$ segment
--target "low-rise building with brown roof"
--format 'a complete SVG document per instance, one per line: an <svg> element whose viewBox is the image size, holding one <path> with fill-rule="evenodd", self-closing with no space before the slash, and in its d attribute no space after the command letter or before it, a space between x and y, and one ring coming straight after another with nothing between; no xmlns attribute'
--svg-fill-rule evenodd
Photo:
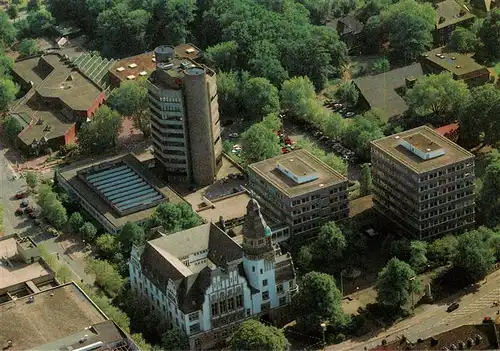
<svg viewBox="0 0 500 351"><path fill-rule="evenodd" d="M251 199L247 206L247 213L243 227L243 245L237 243L215 224L210 223L172 234L165 234L160 227L157 233L160 237L147 242L143 247L133 247L129 265L131 288L148 299L152 308L160 313L172 327L180 329L188 335L191 349L207 349L220 348L244 319L266 317L278 324L289 322L292 316L289 312L291 298L296 289L295 273L291 257L281 253L278 247L271 243L271 231L261 214L260 207L255 199Z"/></svg>
<svg viewBox="0 0 500 351"><path fill-rule="evenodd" d="M455 80L462 80L470 86L477 86L482 85L488 82L490 78L489 70L484 66L476 62L473 57L473 54L461 54L450 50L446 47L439 47L421 56L421 62L426 73L433 73L450 72Z"/></svg>
<svg viewBox="0 0 500 351"><path fill-rule="evenodd" d="M254 192L256 197L269 214L290 228L290 236L305 237L316 234L323 223L333 220L340 220L347 217L349 213L348 204L348 179L305 150L301 149L252 164L248 167L249 189Z"/></svg>
<svg viewBox="0 0 500 351"><path fill-rule="evenodd" d="M419 239L426 239L443 234L464 232L474 226L475 201L474 196L474 155L427 126L423 126L373 141L371 153L373 185L373 201L375 209L385 215L403 228L410 234Z"/></svg>
<svg viewBox="0 0 500 351"><path fill-rule="evenodd" d="M470 10L465 4L462 4L455 0L445 0L436 3L434 6L436 10L436 22L434 34L434 39L435 45L444 45L448 43L451 37L453 31L457 25L462 26L470 25L474 21L475 17Z"/></svg>
<svg viewBox="0 0 500 351"><path fill-rule="evenodd" d="M104 102L106 92L78 69L73 67L69 59L63 55L56 53L49 53L41 56L29 58L18 61L14 64L13 71L14 78L27 93L14 105L9 113L26 122L25 127L19 135L19 139L26 150L37 154L42 148L51 148L56 149L63 145L75 143L76 125L86 121L91 118L97 108Z"/></svg>

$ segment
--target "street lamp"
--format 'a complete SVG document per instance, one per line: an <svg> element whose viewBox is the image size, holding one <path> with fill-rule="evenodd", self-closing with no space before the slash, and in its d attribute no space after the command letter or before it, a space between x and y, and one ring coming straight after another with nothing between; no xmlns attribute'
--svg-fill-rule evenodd
<svg viewBox="0 0 500 351"><path fill-rule="evenodd" d="M322 329L322 335L323 347L323 351L326 347L325 332L327 328L327 326L325 322L321 323L320 325Z"/></svg>

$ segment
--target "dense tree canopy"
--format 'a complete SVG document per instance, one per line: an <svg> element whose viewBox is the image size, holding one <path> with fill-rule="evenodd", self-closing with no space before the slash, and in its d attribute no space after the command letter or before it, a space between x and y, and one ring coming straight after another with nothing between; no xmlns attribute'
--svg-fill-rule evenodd
<svg viewBox="0 0 500 351"><path fill-rule="evenodd" d="M500 8L496 8L489 12L488 17L486 18L479 31L479 35L486 51L489 56L494 59L496 58L500 58Z"/></svg>
<svg viewBox="0 0 500 351"><path fill-rule="evenodd" d="M5 11L1 11L3 12L0 12L0 48L1 48L5 45L9 45L13 43L15 41L16 35L16 31L14 27L10 21L9 22L9 17Z"/></svg>
<svg viewBox="0 0 500 351"><path fill-rule="evenodd" d="M116 145L119 133L121 129L121 119L119 113L111 109L107 106L102 106L97 111L90 122L83 124L78 137L80 148L84 153L97 154L101 154L104 150L108 150Z"/></svg>
<svg viewBox="0 0 500 351"><path fill-rule="evenodd" d="M377 300L380 303L391 306L397 307L401 307L409 302L412 293L417 292L420 288L420 283L415 273L408 263L401 261L396 258L392 258L379 274L375 289L378 293Z"/></svg>
<svg viewBox="0 0 500 351"><path fill-rule="evenodd" d="M463 280L470 283L478 281L486 276L495 260L494 253L490 248L488 242L484 240L484 236L478 231L473 231L461 235L458 239L458 243L457 252L452 261L454 266L460 273Z"/></svg>
<svg viewBox="0 0 500 351"><path fill-rule="evenodd" d="M304 331L309 332L316 332L320 330L320 324L326 322L335 327L343 325L346 321L346 317L342 311L341 302L341 294L337 287L331 275L315 272L311 272L304 275L301 280L298 293L294 297L293 303L297 314L297 326Z"/></svg>
<svg viewBox="0 0 500 351"><path fill-rule="evenodd" d="M461 27L457 27L453 32L450 41L449 46L451 49L461 53L471 53L476 51L480 44L480 41L477 37L475 33L468 29Z"/></svg>
<svg viewBox="0 0 500 351"><path fill-rule="evenodd" d="M484 136L484 143L489 144L494 144L500 141L500 121L497 116L500 116L500 90L491 84L487 84L473 88L471 92L471 97L467 100L463 109L458 113L460 125L460 141L469 146L474 146L478 144L482 133Z"/></svg>
<svg viewBox="0 0 500 351"><path fill-rule="evenodd" d="M87 266L85 270L87 273L91 273L95 275L95 283L99 286L105 291L107 295L111 297L115 297L121 290L125 281L120 275L113 265L108 262L108 261L90 258L88 262Z"/></svg>
<svg viewBox="0 0 500 351"><path fill-rule="evenodd" d="M361 167L360 180L359 178L360 186L360 194L361 196L365 196L371 194L372 188L372 178L370 164L364 163Z"/></svg>
<svg viewBox="0 0 500 351"><path fill-rule="evenodd" d="M42 213L49 223L50 223L60 230L66 223L67 221L67 214L66 210L55 194L52 190L50 186L46 185L39 186L37 201L42 211Z"/></svg>
<svg viewBox="0 0 500 351"><path fill-rule="evenodd" d="M271 113L279 113L279 94L277 88L270 83L267 79L258 77L260 78L252 78L245 82L242 93L242 102L246 111L245 112L248 116L254 120L259 121L265 116Z"/></svg>
<svg viewBox="0 0 500 351"><path fill-rule="evenodd" d="M411 113L417 116L425 116L432 115L437 125L453 122L460 110L469 99L469 91L467 85L461 80L454 80L451 74L447 73L442 73L437 75L432 74L418 79L413 88L408 90L405 97L408 103Z"/></svg>
<svg viewBox="0 0 500 351"><path fill-rule="evenodd" d="M242 323L231 338L231 349L236 351L243 350L252 350L259 351L263 350L284 351L288 349L288 342L282 330L272 326L267 326L256 320L249 320Z"/></svg>
<svg viewBox="0 0 500 351"><path fill-rule="evenodd" d="M162 335L161 342L161 348L164 350L185 350L189 349L189 341L185 333L180 330L181 329L176 328L172 328L167 331Z"/></svg>
<svg viewBox="0 0 500 351"><path fill-rule="evenodd" d="M73 232L77 232L82 226L84 224L84 220L82 216L79 212L76 212L72 213L68 221L68 223L70 226L71 230L73 230Z"/></svg>
<svg viewBox="0 0 500 351"><path fill-rule="evenodd" d="M19 88L9 77L5 76L0 76L0 112L7 110L8 106L14 101L19 90Z"/></svg>
<svg viewBox="0 0 500 351"><path fill-rule="evenodd" d="M149 105L147 88L143 82L124 82L116 89L112 93L108 101L109 105L123 116L132 118L134 127L140 130L143 134L145 138L150 137L151 129L148 107Z"/></svg>
<svg viewBox="0 0 500 351"><path fill-rule="evenodd" d="M368 160L370 156L370 141L383 137L383 132L381 128L381 122L378 120L373 118L373 114L365 114L365 115L356 117L351 123L347 125L342 138L346 146L355 152L357 156L364 160Z"/></svg>
<svg viewBox="0 0 500 351"><path fill-rule="evenodd" d="M22 40L19 46L19 51L22 57L23 56L31 56L37 54L39 50L36 40L32 39L25 39L23 40Z"/></svg>
<svg viewBox="0 0 500 351"><path fill-rule="evenodd" d="M451 261L456 254L458 245L458 240L456 236L450 235L434 240L430 245L429 243L427 255L430 261L431 261L438 265L444 265Z"/></svg>
<svg viewBox="0 0 500 351"><path fill-rule="evenodd" d="M97 233L97 229L92 223L88 222L84 222L82 226L79 228L79 232L84 240L89 241L93 241L95 238Z"/></svg>
<svg viewBox="0 0 500 351"><path fill-rule="evenodd" d="M18 119L11 115L5 118L2 124L3 131L7 137L10 142L15 142L17 139L18 134L23 130L23 126L22 125Z"/></svg>
<svg viewBox="0 0 500 351"><path fill-rule="evenodd" d="M249 164L270 158L280 154L280 150L279 139L276 133L261 122L254 124L243 133L241 140L242 156Z"/></svg>
<svg viewBox="0 0 500 351"><path fill-rule="evenodd" d="M306 107L309 101L316 99L314 87L309 78L303 76L292 78L284 82L281 88L280 94L281 98L281 107L286 110L289 110L293 114L301 118L306 118L308 112L305 107Z"/></svg>
<svg viewBox="0 0 500 351"><path fill-rule="evenodd" d="M192 209L187 203L172 204L169 201L161 204L156 208L151 217L149 226L151 227L162 226L168 233L172 233L183 230L189 229L200 224L201 224L201 219Z"/></svg>
<svg viewBox="0 0 500 351"><path fill-rule="evenodd" d="M478 208L483 219L486 224L492 227L500 224L500 157L492 161L486 168L483 180L483 184L479 194L478 203Z"/></svg>
<svg viewBox="0 0 500 351"><path fill-rule="evenodd" d="M119 236L119 241L121 245L124 255L128 257L132 248L132 245L141 245L144 243L145 237L144 229L140 226L135 223L131 222L127 222L120 231Z"/></svg>
<svg viewBox="0 0 500 351"><path fill-rule="evenodd" d="M436 12L430 3L425 2L421 3L414 0L403 0L388 7L381 15L387 29L390 46L391 56L395 61L404 62L410 62L416 59L421 54L430 49L433 40L432 35L436 21Z"/></svg>

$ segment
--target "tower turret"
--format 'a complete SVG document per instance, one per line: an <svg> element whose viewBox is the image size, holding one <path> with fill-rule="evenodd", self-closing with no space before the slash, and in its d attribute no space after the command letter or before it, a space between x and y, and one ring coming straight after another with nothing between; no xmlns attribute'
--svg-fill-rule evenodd
<svg viewBox="0 0 500 351"><path fill-rule="evenodd" d="M243 228L243 249L246 255L250 259L261 259L273 252L271 240L271 230L267 225L260 211L260 206L256 200L252 198L247 205L247 212Z"/></svg>

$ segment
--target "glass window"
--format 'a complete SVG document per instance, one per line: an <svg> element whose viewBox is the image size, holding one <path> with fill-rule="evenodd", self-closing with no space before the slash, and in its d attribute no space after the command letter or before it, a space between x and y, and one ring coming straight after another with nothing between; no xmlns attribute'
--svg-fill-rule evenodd
<svg viewBox="0 0 500 351"><path fill-rule="evenodd" d="M213 304L212 302L211 308L211 312L212 316L216 316L218 313L218 304L219 303L215 302Z"/></svg>
<svg viewBox="0 0 500 351"><path fill-rule="evenodd" d="M267 286L268 285L268 281L269 280L265 279L263 281L263 286Z"/></svg>
<svg viewBox="0 0 500 351"><path fill-rule="evenodd" d="M264 300L268 300L269 298L269 293L268 291L264 291L263 293L262 291L262 299Z"/></svg>
<svg viewBox="0 0 500 351"><path fill-rule="evenodd" d="M243 307L243 297L240 293L240 295L236 296L236 306L238 309Z"/></svg>

